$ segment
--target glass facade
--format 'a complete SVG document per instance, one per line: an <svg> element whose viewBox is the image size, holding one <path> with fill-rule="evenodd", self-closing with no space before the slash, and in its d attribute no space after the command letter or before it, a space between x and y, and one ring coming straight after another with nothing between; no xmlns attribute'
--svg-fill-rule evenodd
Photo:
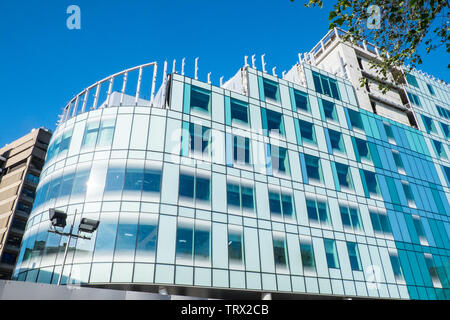
<svg viewBox="0 0 450 320"><path fill-rule="evenodd" d="M245 95L176 74L171 77L167 109L136 105L110 106L85 112L63 121L55 131L37 190L36 200L27 225L14 276L18 280L55 284L61 274L62 283L194 286L302 294L413 299L450 299L449 283L450 231L448 136L437 123L448 125L449 90L433 82L433 95L429 90L430 80L418 74L414 77L419 86L408 87L419 124L418 130L359 108L350 82L304 64L307 88L249 68L245 69L249 91ZM67 244L67 237L49 233L48 208L55 208L68 212L68 226L84 217L101 220L91 240L74 239ZM62 259L67 245L68 255L64 267Z"/></svg>

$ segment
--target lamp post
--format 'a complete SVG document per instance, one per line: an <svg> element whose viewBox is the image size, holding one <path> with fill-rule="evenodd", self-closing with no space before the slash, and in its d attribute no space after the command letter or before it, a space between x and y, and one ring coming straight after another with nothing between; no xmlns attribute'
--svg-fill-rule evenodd
<svg viewBox="0 0 450 320"><path fill-rule="evenodd" d="M60 284L62 277L70 243L72 237L82 239L91 240L91 238L86 236L80 235L80 231L91 234L96 231L98 227L100 222L96 220L86 218L82 218L78 228L77 234L73 234L73 230L75 221L76 220L77 210L75 212L72 222L70 230L68 233L62 232L57 230L56 227L60 227L64 229L66 225L67 213L53 209L49 209L49 216L51 223L54 228L47 231L64 236L68 236L68 240L65 249L62 267L61 271L59 275L57 285L61 285Z"/></svg>

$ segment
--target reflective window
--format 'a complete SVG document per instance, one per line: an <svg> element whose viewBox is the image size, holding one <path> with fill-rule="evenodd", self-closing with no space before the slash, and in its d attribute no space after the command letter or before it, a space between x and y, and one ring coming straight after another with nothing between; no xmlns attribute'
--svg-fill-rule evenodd
<svg viewBox="0 0 450 320"><path fill-rule="evenodd" d="M176 246L176 254L177 258L192 259L193 249L193 227L186 224L179 224L177 229Z"/></svg>
<svg viewBox="0 0 450 320"><path fill-rule="evenodd" d="M118 221L118 213L102 213L100 217L101 222L98 227L96 239L95 244L94 256L93 261L99 261L108 262L112 261L116 240Z"/></svg>
<svg viewBox="0 0 450 320"><path fill-rule="evenodd" d="M439 122L440 126L441 126L444 137L446 137L448 140L450 137L450 132L449 125L445 124L441 122Z"/></svg>
<svg viewBox="0 0 450 320"><path fill-rule="evenodd" d="M391 125L389 123L383 122L383 124L386 134L388 138L389 142L394 143L395 143L395 139Z"/></svg>
<svg viewBox="0 0 450 320"><path fill-rule="evenodd" d="M438 275L437 269L433 259L432 255L428 253L424 253L424 256L426 264L434 287L441 288L442 288L442 285L440 279Z"/></svg>
<svg viewBox="0 0 450 320"><path fill-rule="evenodd" d="M305 142L310 143L315 145L317 144L314 126L312 123L298 119L298 121L302 142Z"/></svg>
<svg viewBox="0 0 450 320"><path fill-rule="evenodd" d="M69 130L64 133L62 137L61 142L59 146L58 154L68 150L69 148L72 135L72 130Z"/></svg>
<svg viewBox="0 0 450 320"><path fill-rule="evenodd" d="M136 261L145 262L153 262L156 249L158 228L157 223L157 216L153 215L145 214L141 213L139 219L138 232L137 236L136 251Z"/></svg>
<svg viewBox="0 0 450 320"><path fill-rule="evenodd" d="M146 168L144 172L143 189L144 192L153 192L157 193L160 192L161 184L161 172L160 170L150 169Z"/></svg>
<svg viewBox="0 0 450 320"><path fill-rule="evenodd" d="M248 124L248 104L242 101L237 100L235 99L231 99L230 105L231 109L231 117L232 121L236 121L242 123Z"/></svg>
<svg viewBox="0 0 450 320"><path fill-rule="evenodd" d="M279 92L278 83L275 82L265 78L263 78L264 95L266 99L268 99L276 101L280 101L280 97Z"/></svg>
<svg viewBox="0 0 450 320"><path fill-rule="evenodd" d="M331 221L330 217L329 210L327 203L319 200L313 199L308 199L306 200L307 212L309 220L322 223L323 224L330 225Z"/></svg>
<svg viewBox="0 0 450 320"><path fill-rule="evenodd" d="M338 119L335 105L334 103L327 100L321 99L323 110L324 114L326 119L329 119L334 121L338 121Z"/></svg>
<svg viewBox="0 0 450 320"><path fill-rule="evenodd" d="M356 111L351 109L347 109L349 118L352 128L357 128L364 131L364 127L360 113Z"/></svg>
<svg viewBox="0 0 450 320"><path fill-rule="evenodd" d="M347 242L347 246L350 262L350 263L352 270L357 271L362 271L362 264L361 264L359 252L357 243L353 242Z"/></svg>
<svg viewBox="0 0 450 320"><path fill-rule="evenodd" d="M305 164L307 176L310 181L314 181L318 182L323 183L323 177L319 158L311 155L305 154L304 153Z"/></svg>
<svg viewBox="0 0 450 320"><path fill-rule="evenodd" d="M228 255L230 263L230 268L234 265L239 265L237 266L243 265L244 257L244 249L243 244L242 233L235 230L228 229Z"/></svg>
<svg viewBox="0 0 450 320"><path fill-rule="evenodd" d="M53 179L49 188L47 200L51 200L56 198L58 195L62 177L55 177L57 178Z"/></svg>
<svg viewBox="0 0 450 320"><path fill-rule="evenodd" d="M209 260L210 256L211 244L210 246L211 241L210 230L204 226L199 226L198 224L195 228L194 241L194 251L195 259L205 260Z"/></svg>
<svg viewBox="0 0 450 320"><path fill-rule="evenodd" d="M370 171L364 170L362 170L364 174L366 185L368 191L370 195L380 195L380 191L376 177L375 173Z"/></svg>
<svg viewBox="0 0 450 320"><path fill-rule="evenodd" d="M73 184L72 193L72 195L80 195L84 196L86 192L87 188L87 182L89 178L90 172L90 170L80 170L82 171L77 171Z"/></svg>
<svg viewBox="0 0 450 320"><path fill-rule="evenodd" d="M73 182L75 178L75 173L68 173L70 174L65 174L62 179L61 186L60 190L59 197L63 197L70 196L72 190L73 184Z"/></svg>
<svg viewBox="0 0 450 320"><path fill-rule="evenodd" d="M134 259L134 253L136 245L137 231L138 226L137 215L134 213L127 213L121 212L119 219L119 225L118 225L114 259L122 261L129 261Z"/></svg>
<svg viewBox="0 0 450 320"><path fill-rule="evenodd" d="M329 268L339 268L339 263L335 240L331 239L324 239L324 243L326 255L327 263Z"/></svg>
<svg viewBox="0 0 450 320"><path fill-rule="evenodd" d="M116 191L122 191L123 187L124 180L125 174L125 167L120 167L110 166L108 169L107 175L106 179L105 192Z"/></svg>
<svg viewBox="0 0 450 320"><path fill-rule="evenodd" d="M416 207L414 197L409 183L405 181L403 181L401 182L405 195L405 196L409 206Z"/></svg>
<svg viewBox="0 0 450 320"><path fill-rule="evenodd" d="M210 149L209 147L211 139L211 132L210 128L199 125L193 123L189 123L189 143L191 152L199 154L205 154L210 155Z"/></svg>
<svg viewBox="0 0 450 320"><path fill-rule="evenodd" d="M413 223L419 239L420 243L424 245L428 245L428 243L424 228L419 216L413 215L412 217Z"/></svg>
<svg viewBox="0 0 450 320"><path fill-rule="evenodd" d="M406 79L409 85L411 85L417 88L419 88L419 86L417 80L415 76L408 73L406 73Z"/></svg>
<svg viewBox="0 0 450 320"><path fill-rule="evenodd" d="M359 211L357 208L340 205L339 207L341 216L342 222L344 226L352 228L352 229L363 230L360 216Z"/></svg>
<svg viewBox="0 0 450 320"><path fill-rule="evenodd" d="M450 119L450 112L449 110L438 105L436 105L436 108L440 116L446 118L446 119Z"/></svg>
<svg viewBox="0 0 450 320"><path fill-rule="evenodd" d="M439 141L431 139L433 143L436 153L438 157L443 159L447 159L447 157L443 144Z"/></svg>
<svg viewBox="0 0 450 320"><path fill-rule="evenodd" d="M282 239L275 237L273 239L273 245L274 255L275 265L278 267L288 268L288 258L286 242L284 238Z"/></svg>
<svg viewBox="0 0 450 320"><path fill-rule="evenodd" d="M355 144L356 150L359 155L361 159L365 159L371 161L372 159L369 148L368 147L367 141L357 138L355 138Z"/></svg>
<svg viewBox="0 0 450 320"><path fill-rule="evenodd" d="M391 235L392 231L389 220L387 214L374 212L375 211L369 211L370 216L372 224L372 226L375 232L386 233Z"/></svg>
<svg viewBox="0 0 450 320"><path fill-rule="evenodd" d="M273 172L276 173L280 174L290 175L290 170L288 157L288 153L286 148L276 146L272 145L269 145L270 149L271 163Z"/></svg>
<svg viewBox="0 0 450 320"><path fill-rule="evenodd" d="M102 120L98 136L97 147L110 147L113 139L115 124L115 120L113 119Z"/></svg>
<svg viewBox="0 0 450 320"><path fill-rule="evenodd" d="M415 94L408 92L407 93L407 94L411 103L419 107L422 107L421 102L418 96Z"/></svg>
<svg viewBox="0 0 450 320"><path fill-rule="evenodd" d="M434 124L432 119L431 118L424 115L421 115L425 128L427 133L431 133L432 132L436 134L437 133L436 128Z"/></svg>
<svg viewBox="0 0 450 320"><path fill-rule="evenodd" d="M435 95L435 92L433 86L427 83L428 84L426 84L430 94L433 95Z"/></svg>
<svg viewBox="0 0 450 320"><path fill-rule="evenodd" d="M269 191L269 205L270 211L272 215L287 218L294 218L294 211L293 207L292 196L289 194L280 193L275 191Z"/></svg>
<svg viewBox="0 0 450 320"><path fill-rule="evenodd" d="M193 176L186 174L180 174L179 189L179 196L182 198L187 198L192 200L195 199L205 201L210 201L210 182L209 178L197 176Z"/></svg>
<svg viewBox="0 0 450 320"><path fill-rule="evenodd" d="M233 135L233 157L234 161L240 164L250 165L250 139L246 137L236 136L238 135Z"/></svg>
<svg viewBox="0 0 450 320"><path fill-rule="evenodd" d="M301 257L303 265L303 268L307 271L315 271L316 267L313 247L311 241L308 239L302 239L304 238L300 239L300 245Z"/></svg>
<svg viewBox="0 0 450 320"><path fill-rule="evenodd" d="M210 113L211 102L210 101L210 92L207 90L198 87L192 86L191 88L191 92L190 103L191 109L198 110L202 112Z"/></svg>
<svg viewBox="0 0 450 320"><path fill-rule="evenodd" d="M395 278L401 280L403 279L403 274L400 261L398 255L393 253L389 252L389 255Z"/></svg>
<svg viewBox="0 0 450 320"><path fill-rule="evenodd" d="M339 151L340 152L345 153L345 150L344 141L341 133L330 129L328 129L329 136L331 145L333 152L335 151Z"/></svg>
<svg viewBox="0 0 450 320"><path fill-rule="evenodd" d="M294 95L295 107L298 109L308 112L310 112L309 102L308 100L308 96L306 93L296 90L294 90Z"/></svg>
<svg viewBox="0 0 450 320"><path fill-rule="evenodd" d="M253 211L254 207L254 201L253 188L240 185L240 184L231 183L227 183L227 197L228 205L236 207L242 210L248 209Z"/></svg>
<svg viewBox="0 0 450 320"><path fill-rule="evenodd" d="M142 190L143 180L143 173L144 169L142 168L127 167L126 170L124 184L124 190L136 191L140 191Z"/></svg>
<svg viewBox="0 0 450 320"><path fill-rule="evenodd" d="M350 167L347 165L339 163L335 163L337 174L337 175L340 187L348 188L349 189L353 189L353 184L352 180Z"/></svg>
<svg viewBox="0 0 450 320"><path fill-rule="evenodd" d="M94 148L97 140L98 131L99 127L99 123L100 122L96 121L94 122L90 122L86 124L82 145L82 148Z"/></svg>
<svg viewBox="0 0 450 320"><path fill-rule="evenodd" d="M283 118L282 114L278 112L267 109L261 108L261 111L263 115L263 128L266 132L268 136L271 132L281 135L279 136L284 136L285 132Z"/></svg>
<svg viewBox="0 0 450 320"><path fill-rule="evenodd" d="M313 79L315 86L316 91L322 94L324 94L339 100L340 98L339 92L337 84L337 81L319 73L315 72L313 72Z"/></svg>
<svg viewBox="0 0 450 320"><path fill-rule="evenodd" d="M400 173L405 174L405 170L403 162L399 152L396 150L392 150L393 158L399 172Z"/></svg>

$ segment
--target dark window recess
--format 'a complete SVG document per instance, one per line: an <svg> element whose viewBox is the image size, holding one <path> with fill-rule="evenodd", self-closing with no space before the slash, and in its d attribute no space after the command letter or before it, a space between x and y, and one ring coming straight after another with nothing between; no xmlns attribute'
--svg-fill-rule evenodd
<svg viewBox="0 0 450 320"><path fill-rule="evenodd" d="M364 70L362 63L362 59L358 57L357 59L359 67L361 70Z"/></svg>

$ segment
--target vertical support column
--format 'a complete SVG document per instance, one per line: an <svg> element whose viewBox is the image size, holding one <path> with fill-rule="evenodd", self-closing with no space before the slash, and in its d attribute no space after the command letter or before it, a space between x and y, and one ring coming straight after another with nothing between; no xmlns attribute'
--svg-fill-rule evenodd
<svg viewBox="0 0 450 320"><path fill-rule="evenodd" d="M120 106L122 106L125 92L126 88L126 85L128 76L128 72L127 71L124 75L123 84L121 94L120 102Z"/></svg>
<svg viewBox="0 0 450 320"><path fill-rule="evenodd" d="M84 113L86 108L89 92L89 89L86 89L84 95L83 103L82 108L82 113Z"/></svg>
<svg viewBox="0 0 450 320"><path fill-rule="evenodd" d="M111 106L110 105L110 100L112 92L112 90L114 79L115 78L111 77L109 83L110 81L107 95L107 107Z"/></svg>
<svg viewBox="0 0 450 320"><path fill-rule="evenodd" d="M94 99L94 103L92 107L92 109L96 109L97 107L99 95L99 92L101 87L101 83L97 83L96 91Z"/></svg>
<svg viewBox="0 0 450 320"><path fill-rule="evenodd" d="M195 80L198 80L198 58L199 60L198 56L196 59L195 57L195 65L194 76Z"/></svg>
<svg viewBox="0 0 450 320"><path fill-rule="evenodd" d="M142 77L143 68L141 66L139 69L139 74L138 79L136 92L135 99L135 103L137 106L139 98L140 94L140 89L141 85Z"/></svg>
<svg viewBox="0 0 450 320"><path fill-rule="evenodd" d="M156 84L157 68L157 64L155 61L154 68L152 83L150 104L151 106L154 100L155 88Z"/></svg>

